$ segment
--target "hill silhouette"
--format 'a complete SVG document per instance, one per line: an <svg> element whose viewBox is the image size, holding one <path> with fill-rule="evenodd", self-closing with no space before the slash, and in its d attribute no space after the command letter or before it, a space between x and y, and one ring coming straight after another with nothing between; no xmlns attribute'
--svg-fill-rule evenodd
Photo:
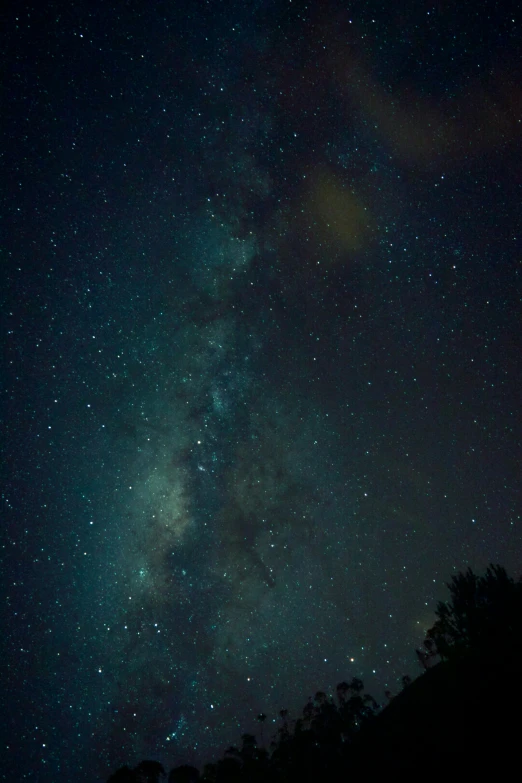
<svg viewBox="0 0 522 783"><path fill-rule="evenodd" d="M480 777L486 773L498 779L507 779L508 772L518 766L521 721L519 711L522 693L520 670L511 657L499 656L495 658L473 651L467 655L437 664L404 689L376 718L359 737L354 750L358 768L364 768L365 759L373 758L372 767L376 773L420 774L446 779L461 769Z"/></svg>
<svg viewBox="0 0 522 783"><path fill-rule="evenodd" d="M206 765L201 775L194 767L182 766L169 771L168 783L194 783L197 779L215 783L250 782L290 783L318 779L325 776L332 780L362 775L376 779L381 776L402 775L408 780L420 775L427 780L453 779L462 774L483 777L487 774L498 780L507 779L519 765L520 707L522 699L522 581L515 582L500 566L491 565L482 577L469 570L453 577L449 585L450 601L438 603L435 623L427 634L423 650L416 651L425 672L413 681L407 675L403 679L404 689L382 709L364 689L363 683L355 678L337 685L335 699L319 691L304 707L302 717L290 726L286 710L281 710L282 725L272 743L270 752L258 747L255 735L243 734L241 747L230 747L222 759ZM144 761L133 770L124 767L109 778L108 783L156 783L167 776L163 767L156 761ZM262 730L266 715L260 714L258 718Z"/></svg>

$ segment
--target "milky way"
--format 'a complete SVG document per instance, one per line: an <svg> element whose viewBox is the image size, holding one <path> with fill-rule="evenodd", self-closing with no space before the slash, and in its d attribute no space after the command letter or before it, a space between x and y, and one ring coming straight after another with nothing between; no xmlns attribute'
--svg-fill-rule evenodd
<svg viewBox="0 0 522 783"><path fill-rule="evenodd" d="M356 676L378 700L416 666L414 654L454 571L498 561L514 572L520 557L519 320L520 86L516 14L486 5L472 14L405 2L389 13L362 2L348 12L342 4L226 4L184 15L139 3L124 8L22 9L8 21L8 195L3 198L9 234L4 308L7 340L5 386L7 557L3 575L8 602L9 760L16 777L44 781L105 779L111 770L146 759L202 765L254 728L261 711L274 731L282 707L295 719L310 694Z"/></svg>

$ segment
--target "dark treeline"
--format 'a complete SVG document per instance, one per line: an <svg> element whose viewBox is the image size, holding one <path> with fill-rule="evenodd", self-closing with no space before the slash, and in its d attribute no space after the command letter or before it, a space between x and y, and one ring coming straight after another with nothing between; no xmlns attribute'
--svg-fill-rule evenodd
<svg viewBox="0 0 522 783"><path fill-rule="evenodd" d="M498 780L505 779L518 767L522 700L522 579L516 582L499 566L491 565L482 577L470 570L453 577L449 585L450 599L437 605L435 623L428 632L422 649L416 651L424 673L413 681L407 675L403 679L403 690L382 708L364 690L362 680L355 679L338 684L334 699L319 691L304 707L302 717L290 724L286 710L280 711L281 725L268 750L258 744L255 735L243 734L240 747L230 747L221 759L206 765L201 773L194 767L186 765L172 769L169 775L158 761L142 761L136 768L122 767L110 777L108 783L157 783L166 779L171 783L263 783L291 783L310 780L354 780L363 775L368 779L399 774L427 779L454 779L461 775L494 775ZM258 715L262 737L265 714Z"/></svg>

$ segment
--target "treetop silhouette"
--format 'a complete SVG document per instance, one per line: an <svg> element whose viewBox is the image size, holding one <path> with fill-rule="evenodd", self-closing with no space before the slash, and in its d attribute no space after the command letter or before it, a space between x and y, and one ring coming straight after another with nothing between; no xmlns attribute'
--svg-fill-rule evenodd
<svg viewBox="0 0 522 783"><path fill-rule="evenodd" d="M450 594L448 602L437 603L435 624L428 630L423 650L416 650L420 662L427 671L415 680L406 675L402 679L403 690L394 697L386 691L387 703L382 709L364 689L363 681L357 678L338 683L333 697L321 690L309 698L299 718L290 721L287 709L280 710L281 724L267 751L264 747L263 730L267 715L261 711L257 716L261 732L261 748L253 734L243 733L240 747L230 746L221 760L205 765L201 778L195 767L183 766L171 770L168 783L195 783L199 780L209 783L291 783L328 777L338 779L366 770L370 757L376 772L417 772L426 761L433 772L445 775L450 765L465 759L469 771L476 743L489 748L492 770L498 779L500 761L507 770L517 754L519 726L511 720L512 704L522 700L522 680L519 662L522 651L522 579L515 582L501 566L491 564L482 577L470 570L453 576L447 586ZM124 766L110 778L108 783L156 783L165 778L165 771L157 761L143 761L134 770ZM491 721L483 696L488 691L495 694L495 722ZM506 687L498 688L497 667L505 678ZM485 761L481 758L473 768L482 774Z"/></svg>
<svg viewBox="0 0 522 783"><path fill-rule="evenodd" d="M522 581L515 582L501 566L490 564L484 576L478 576L469 567L466 572L455 575L447 585L450 592L450 600L446 602L439 601L436 611L437 621L428 632L424 644L428 654L416 651L421 663L426 664L426 657L439 656L441 660L463 655L472 650L494 653L501 650L520 650L522 643Z"/></svg>

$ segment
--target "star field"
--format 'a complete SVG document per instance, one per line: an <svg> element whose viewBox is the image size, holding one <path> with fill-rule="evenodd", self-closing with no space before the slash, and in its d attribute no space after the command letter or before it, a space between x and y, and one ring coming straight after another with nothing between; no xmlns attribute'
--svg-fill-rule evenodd
<svg viewBox="0 0 522 783"><path fill-rule="evenodd" d="M310 693L358 676L377 700L416 670L415 654L453 572L499 562L518 577L522 552L520 483L521 131L520 13L515 4L398 4L288 3L136 3L20 4L4 19L3 232L3 583L7 680L2 780L102 781L119 766L148 758L200 766L256 727L256 715L267 713L266 735L283 707L296 718Z"/></svg>

